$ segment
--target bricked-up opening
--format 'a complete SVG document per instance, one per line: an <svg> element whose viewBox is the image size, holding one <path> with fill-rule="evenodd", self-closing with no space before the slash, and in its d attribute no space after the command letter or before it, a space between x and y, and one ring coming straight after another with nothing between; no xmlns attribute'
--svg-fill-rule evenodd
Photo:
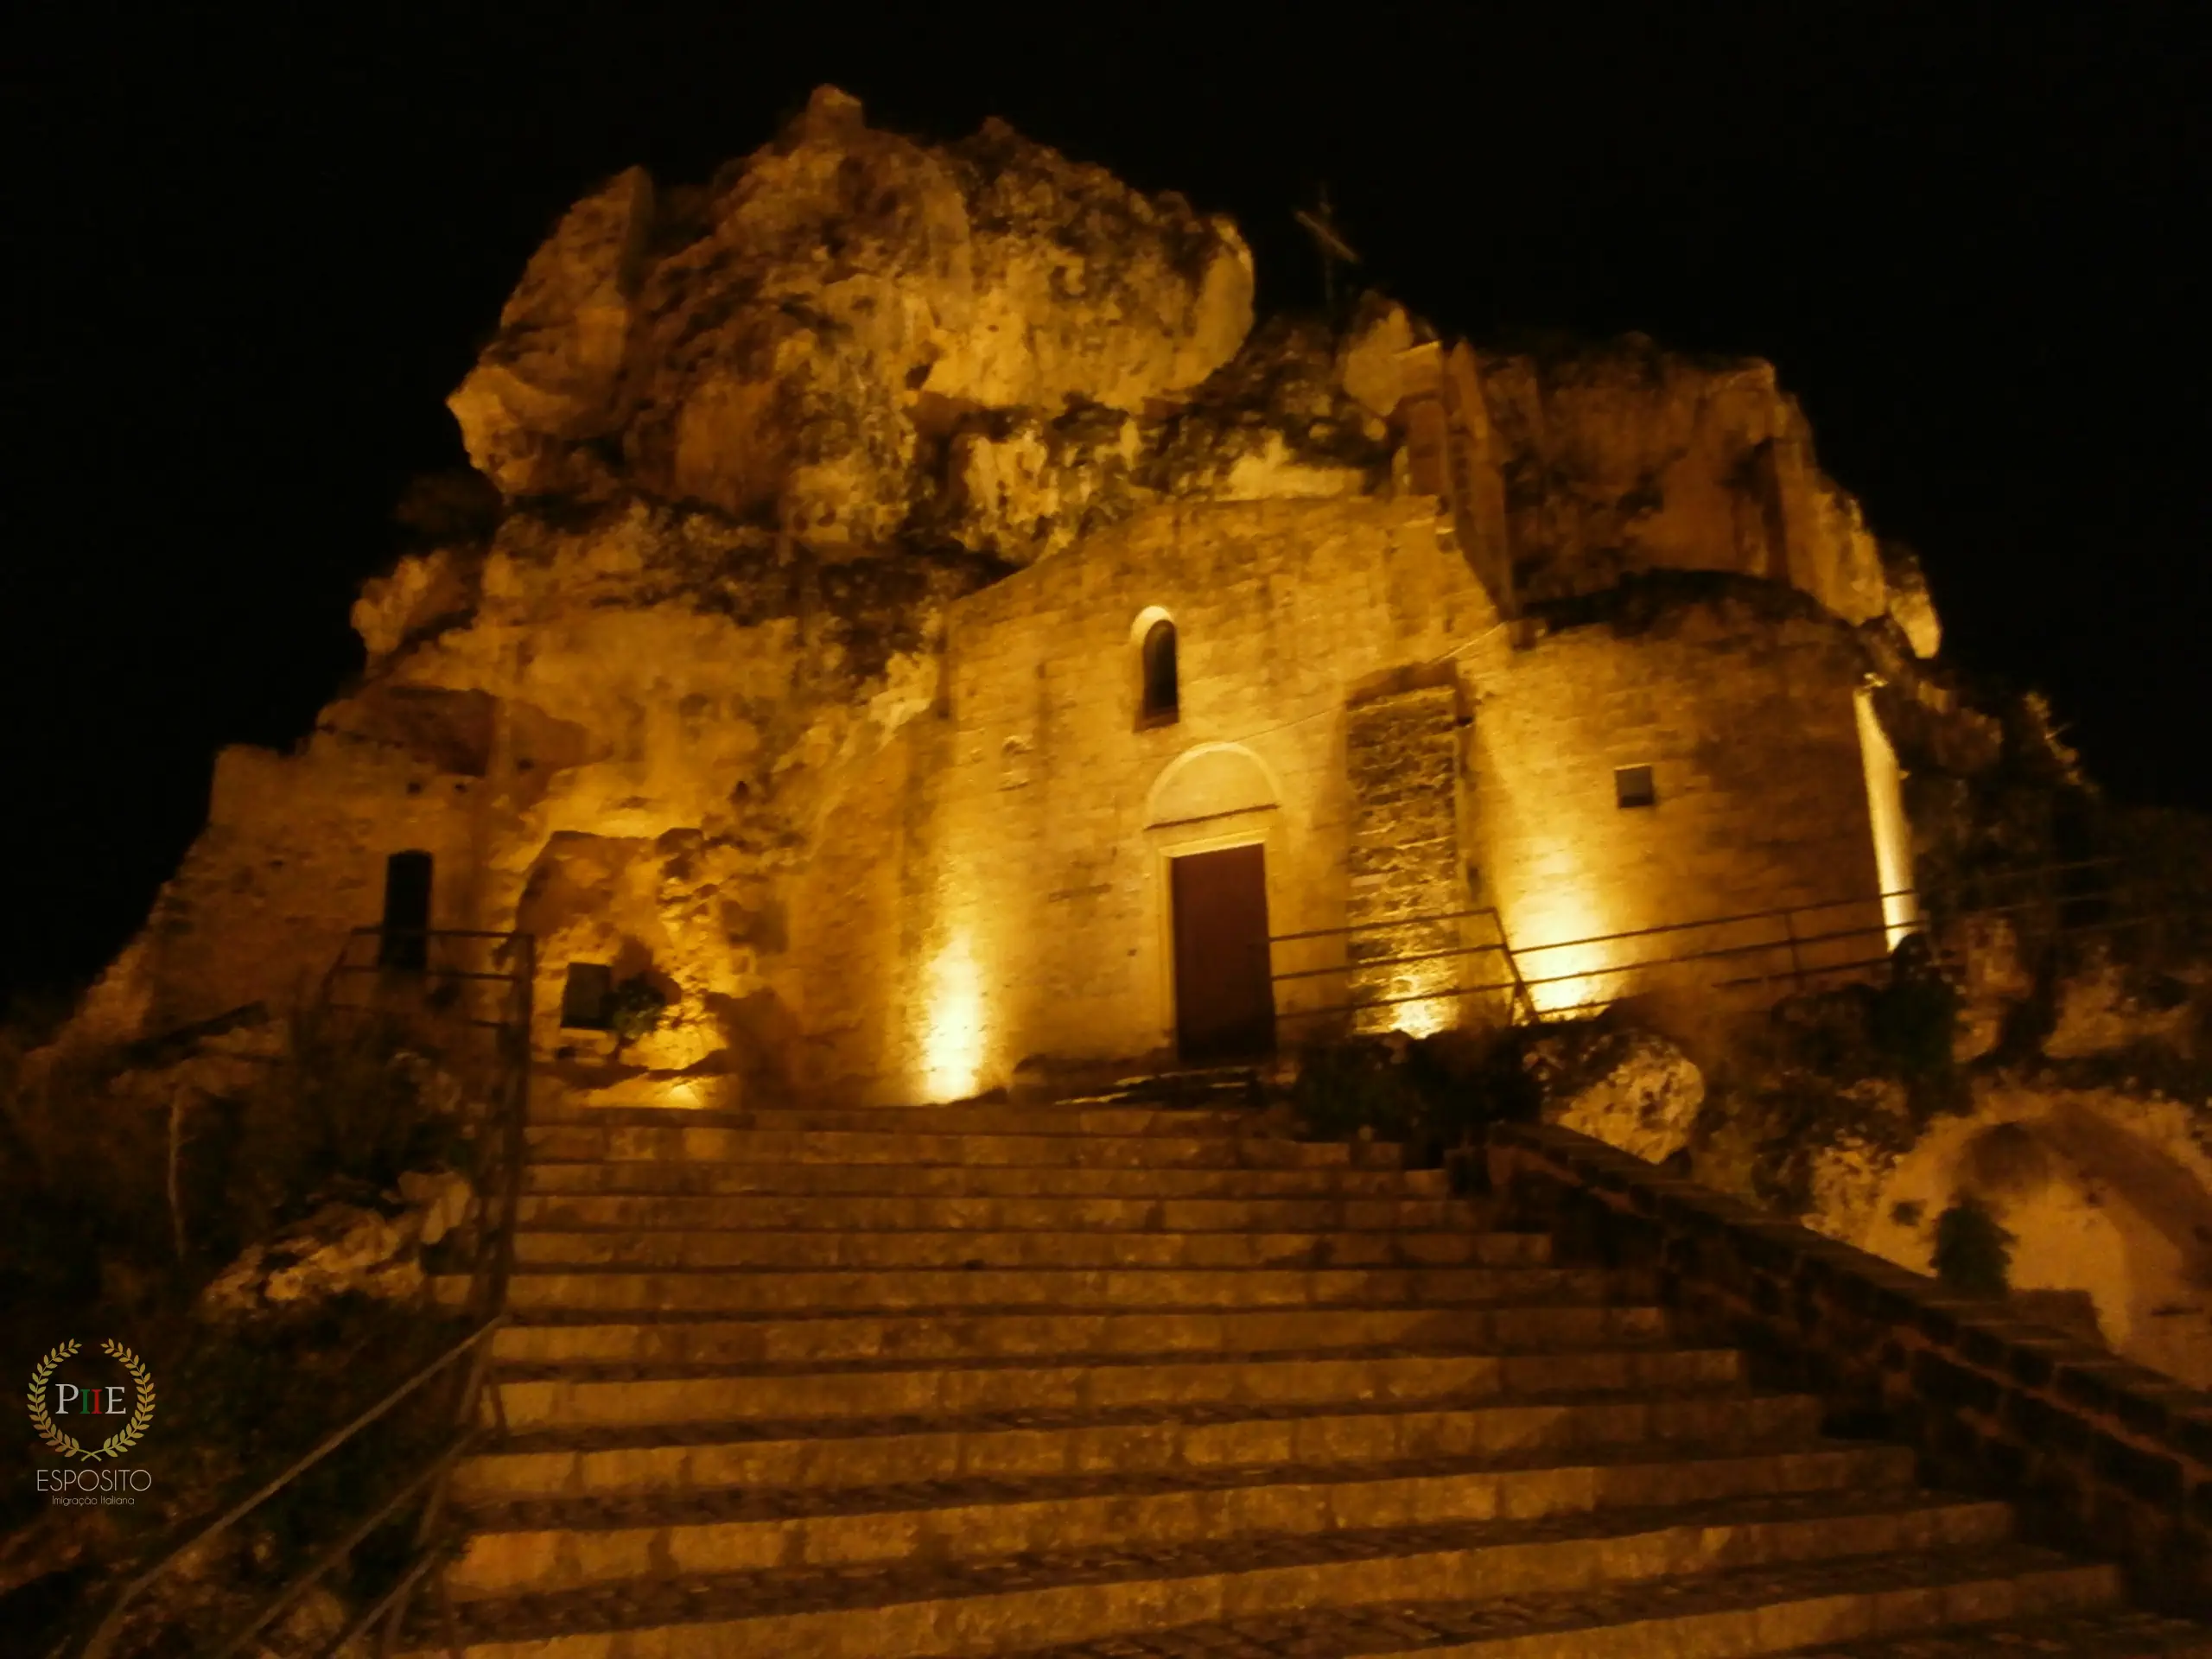
<svg viewBox="0 0 2212 1659"><path fill-rule="evenodd" d="M1198 1063L1250 1058L1273 1051L1274 1027L1263 849L1253 844L1175 857L1170 861L1178 1051L1184 1062Z"/></svg>
<svg viewBox="0 0 2212 1659"><path fill-rule="evenodd" d="M613 977L611 964L573 961L567 966L562 1005L561 1026L564 1029L605 1031L610 1028Z"/></svg>
<svg viewBox="0 0 2212 1659"><path fill-rule="evenodd" d="M382 967L419 972L427 966L433 870L432 855L425 851L411 850L391 854L387 860L378 961Z"/></svg>
<svg viewBox="0 0 2212 1659"><path fill-rule="evenodd" d="M1173 723L1180 717L1176 628L1172 622L1163 620L1154 623L1145 634L1141 647L1142 666L1142 702L1140 718L1147 725Z"/></svg>
<svg viewBox="0 0 2212 1659"><path fill-rule="evenodd" d="M1617 768L1614 774L1618 805L1623 809L1655 806L1656 798L1652 769L1649 765Z"/></svg>

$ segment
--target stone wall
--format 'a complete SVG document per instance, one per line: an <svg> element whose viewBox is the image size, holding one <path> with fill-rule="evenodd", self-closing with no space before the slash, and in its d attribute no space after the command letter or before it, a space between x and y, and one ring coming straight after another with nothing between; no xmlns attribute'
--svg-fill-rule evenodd
<svg viewBox="0 0 2212 1659"><path fill-rule="evenodd" d="M1852 899L1878 891L1853 697L1864 665L1851 630L1815 613L1762 614L1736 597L1669 598L1646 613L1557 612L1527 649L1515 649L1501 633L1482 641L1465 659L1473 690L1474 848L1483 902L1495 904L1529 976L1545 1007L1662 987L1663 975L1599 972L1674 950L1723 950L1780 937L1774 922L1577 950L1541 950L1542 945L1704 918ZM1649 766L1656 801L1646 808L1618 804L1616 770ZM1831 929L1879 925L1879 908L1848 906L1821 914ZM1789 969L1788 950L1748 952L1744 974ZM1797 953L1808 966L1822 959L1808 947Z"/></svg>
<svg viewBox="0 0 2212 1659"><path fill-rule="evenodd" d="M1730 592L1669 601L1632 623L1556 614L1519 649L1460 555L1442 544L1423 499L1363 499L1156 508L956 603L950 616L941 705L906 728L880 776L844 796L803 884L795 952L815 1084L938 1099L1010 1083L1026 1065L1172 1058L1174 1013L1167 861L1175 855L1255 842L1266 849L1271 931L1298 934L1465 906L1469 865L1517 949L1596 933L1868 895L1877 887L1854 697L1864 666L1852 631L1784 594L1778 613ZM1160 619L1177 626L1182 699L1171 724L1141 719L1140 642ZM1389 990L1343 974L1281 982L1277 1002L1296 1039L1304 1012ZM1344 961L1342 935L1276 947L1278 973ZM1616 805L1614 766L1650 766L1659 796L1650 809ZM1446 963L1440 987L1486 982L1497 964L1478 954ZM1867 944L1803 943L1794 955L1808 969ZM1825 914L1824 925L1879 924L1879 908L1859 904ZM1402 1011L1428 1029L1459 1011L1424 1003ZM1461 928L1387 954L1475 943ZM1780 953L1747 958L1745 972L1790 964Z"/></svg>
<svg viewBox="0 0 2212 1659"><path fill-rule="evenodd" d="M574 532L503 531L468 625L404 652L293 757L235 750L223 760L210 823L119 976L161 1003L130 1034L256 999L283 1002L328 968L346 929L378 920L385 856L417 847L436 859L435 925L528 929L540 945L539 1046L605 1047L558 1029L561 976L577 959L653 976L671 1001L664 1029L632 1051L636 1097L718 1103L795 1085L887 1097L944 1099L1010 1082L1024 1063L1166 1058L1174 1024L1168 860L1238 842L1266 848L1272 931L1333 930L1405 913L1495 904L1516 946L1872 891L1875 878L1853 699L1860 664L1852 632L1830 619L1707 596L1622 619L1552 613L1519 648L1423 497L1370 497L1159 506L960 598L957 571L911 578L882 562L780 573L793 592L753 614L699 584L681 562L690 524L629 513ZM1140 719L1140 641L1160 617L1178 627L1181 705L1172 724ZM1343 974L1281 982L1277 1006L1294 1016L1364 991ZM1342 936L1277 947L1279 973L1344 961ZM1613 768L1651 766L1655 806L1617 807ZM865 602L824 594L841 570L874 573L888 596ZM1446 964L1452 987L1497 977L1479 955ZM1424 1030L1475 1005L1407 1008ZM1535 951L1535 973L1577 969ZM1476 944L1459 929L1421 948Z"/></svg>
<svg viewBox="0 0 2212 1659"><path fill-rule="evenodd" d="M1458 560L1439 550L1427 504L1370 499L1160 509L1092 539L1078 556L1040 563L958 604L949 628L942 766L919 783L926 819L906 845L902 1062L892 1080L937 1097L1007 1081L1022 1061L1167 1055L1174 1020L1166 864L1173 855L1256 841L1266 848L1270 925L1276 933L1342 925L1347 915L1345 738L1349 691L1446 652L1453 631L1486 626L1487 602ZM1173 724L1140 720L1139 647L1145 628L1164 615L1178 630L1181 702ZM1330 993L1317 982L1295 992L1316 999Z"/></svg>
<svg viewBox="0 0 2212 1659"><path fill-rule="evenodd" d="M1346 925L1358 930L1348 940L1347 995L1363 1005L1353 1025L1362 1033L1403 1029L1421 1034L1456 1023L1465 1009L1451 1000L1408 1001L1425 991L1445 989L1462 982L1465 960L1453 955L1467 934L1468 893L1458 811L1461 767L1459 687L1448 683L1387 693L1357 704L1348 713L1347 767L1350 798ZM1383 961L1389 966L1360 967L1361 963Z"/></svg>
<svg viewBox="0 0 2212 1659"><path fill-rule="evenodd" d="M113 1026L102 1035L126 1038L162 1031L255 1001L282 1007L315 994L353 929L381 919L386 856L399 850L425 850L434 857L433 925L480 926L484 914L482 841L486 790L481 779L451 776L420 757L333 735L321 739L298 760L250 746L225 749L216 762L207 824L158 899L140 940L102 983L92 1009Z"/></svg>
<svg viewBox="0 0 2212 1659"><path fill-rule="evenodd" d="M2115 1358L2103 1349L2024 1320L2007 1304L1948 1295L1933 1281L1688 1181L1669 1179L1643 1161L1558 1125L1493 1125L1484 1174L1517 1217L1555 1227L1570 1252L1656 1269L1662 1295L1688 1335L1745 1349L1763 1385L1819 1391L1830 1403L1830 1429L1904 1437L1919 1451L1924 1481L2014 1501L2031 1538L2126 1560L2136 1596L2153 1605L2201 1617L2212 1610L2212 1396Z"/></svg>

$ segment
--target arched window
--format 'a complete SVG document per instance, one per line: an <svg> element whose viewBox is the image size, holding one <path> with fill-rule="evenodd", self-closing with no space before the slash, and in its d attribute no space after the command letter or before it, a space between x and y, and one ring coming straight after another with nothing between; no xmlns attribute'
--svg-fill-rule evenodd
<svg viewBox="0 0 2212 1659"><path fill-rule="evenodd" d="M1176 630L1173 623L1164 619L1154 622L1144 635L1141 646L1142 684L1141 722L1148 725L1171 723L1179 719L1179 707Z"/></svg>

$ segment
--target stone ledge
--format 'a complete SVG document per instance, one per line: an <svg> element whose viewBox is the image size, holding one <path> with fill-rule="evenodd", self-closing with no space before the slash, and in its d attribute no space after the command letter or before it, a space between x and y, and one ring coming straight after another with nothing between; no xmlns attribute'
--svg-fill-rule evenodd
<svg viewBox="0 0 2212 1659"><path fill-rule="evenodd" d="M1658 1268L1662 1300L1698 1335L1741 1345L1771 1384L1817 1390L1840 1415L1876 1421L1916 1445L1928 1478L2014 1501L2035 1535L2125 1558L2138 1595L2171 1611L2212 1611L2212 1397L2058 1331L2035 1325L2006 1304L1953 1294L1931 1280L1655 1167L1588 1136L1558 1126L1511 1122L1491 1126L1486 1163L1491 1188L1527 1218L1549 1222L1568 1247Z"/></svg>

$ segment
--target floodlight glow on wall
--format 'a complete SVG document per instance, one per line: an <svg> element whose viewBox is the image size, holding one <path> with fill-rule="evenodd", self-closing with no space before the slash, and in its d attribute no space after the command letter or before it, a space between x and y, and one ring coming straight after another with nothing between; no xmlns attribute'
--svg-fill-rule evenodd
<svg viewBox="0 0 2212 1659"><path fill-rule="evenodd" d="M982 976L969 934L963 928L955 931L932 961L926 976L922 1040L923 1084L930 1100L943 1101L966 1098L978 1092L986 1046Z"/></svg>
<svg viewBox="0 0 2212 1659"><path fill-rule="evenodd" d="M1539 894L1511 908L1509 925L1522 972L1529 981L1529 996L1539 1013L1553 1014L1611 1000L1624 989L1623 976L1605 970L1613 967L1614 942L1604 938L1616 925L1598 898L1586 872L1575 870L1572 880L1547 882ZM1541 868L1562 868L1573 865L1572 854L1562 845ZM1556 944L1519 944L1524 938Z"/></svg>
<svg viewBox="0 0 2212 1659"><path fill-rule="evenodd" d="M1414 1039L1425 1038L1446 1028L1452 1023L1451 1003L1447 998L1405 1003L1397 1010L1392 1029ZM1431 975L1420 989L1433 989L1444 976Z"/></svg>
<svg viewBox="0 0 2212 1659"><path fill-rule="evenodd" d="M1882 903L1886 946L1891 950L1920 924L1920 912L1913 885L1911 841L1902 799L1903 769L1874 707L1874 692L1881 683L1871 677L1855 691L1855 711Z"/></svg>

